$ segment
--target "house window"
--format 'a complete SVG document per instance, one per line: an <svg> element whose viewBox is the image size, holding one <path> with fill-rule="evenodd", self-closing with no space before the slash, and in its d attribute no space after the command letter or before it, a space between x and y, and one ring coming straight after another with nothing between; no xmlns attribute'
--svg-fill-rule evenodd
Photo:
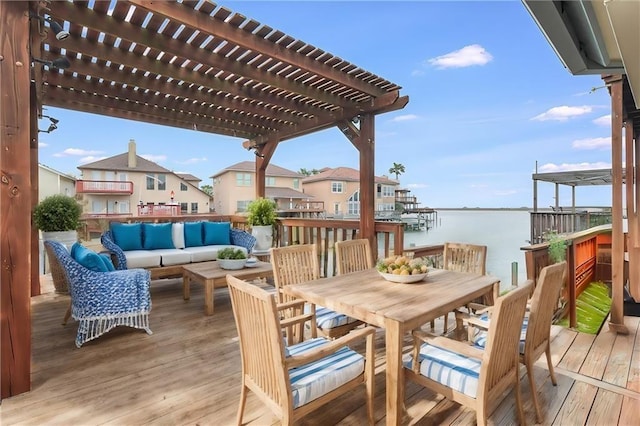
<svg viewBox="0 0 640 426"><path fill-rule="evenodd" d="M184 202L182 202L181 204L180 202L181 213L188 213L188 203Z"/></svg>
<svg viewBox="0 0 640 426"><path fill-rule="evenodd" d="M155 188L155 176L151 175L146 175L146 189L149 190L154 190Z"/></svg>
<svg viewBox="0 0 640 426"><path fill-rule="evenodd" d="M158 181L158 190L166 190L166 175L162 174L158 174L160 175L157 175Z"/></svg>
<svg viewBox="0 0 640 426"><path fill-rule="evenodd" d="M343 191L343 182L332 182L331 185L331 192L334 193L342 193Z"/></svg>
<svg viewBox="0 0 640 426"><path fill-rule="evenodd" d="M340 213L340 203L334 203L334 213L335 215L339 215Z"/></svg>
<svg viewBox="0 0 640 426"><path fill-rule="evenodd" d="M265 186L269 187L273 187L276 186L276 178L274 177L265 177Z"/></svg>
<svg viewBox="0 0 640 426"><path fill-rule="evenodd" d="M347 200L348 210L348 214L351 215L359 215L360 213L360 204L359 191L357 191Z"/></svg>
<svg viewBox="0 0 640 426"><path fill-rule="evenodd" d="M236 211L237 212L243 212L247 211L247 207L250 202L250 200L239 200L238 202L237 200Z"/></svg>
<svg viewBox="0 0 640 426"><path fill-rule="evenodd" d="M237 172L236 175L236 186L251 186L251 174L249 173L245 173Z"/></svg>
<svg viewBox="0 0 640 426"><path fill-rule="evenodd" d="M180 190L183 191L187 191L188 188L186 184L181 182L180 185Z"/></svg>
<svg viewBox="0 0 640 426"><path fill-rule="evenodd" d="M191 205L191 213L198 213L198 203L196 202L192 202Z"/></svg>
<svg viewBox="0 0 640 426"><path fill-rule="evenodd" d="M382 188L382 196L385 197L395 197L395 192L394 187L386 185L383 185Z"/></svg>
<svg viewBox="0 0 640 426"><path fill-rule="evenodd" d="M294 178L293 181L293 188L295 189L299 189L300 183L300 179L296 178Z"/></svg>

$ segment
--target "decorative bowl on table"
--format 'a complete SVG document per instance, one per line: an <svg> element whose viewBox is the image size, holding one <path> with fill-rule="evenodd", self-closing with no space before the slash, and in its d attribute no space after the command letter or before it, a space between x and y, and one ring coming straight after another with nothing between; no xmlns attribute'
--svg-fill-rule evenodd
<svg viewBox="0 0 640 426"><path fill-rule="evenodd" d="M421 281L428 275L428 263L427 259L419 258L414 259L403 256L392 256L378 261L376 268L382 277L386 280L398 283L413 283Z"/></svg>
<svg viewBox="0 0 640 426"><path fill-rule="evenodd" d="M219 261L220 268L227 270L238 270L244 268L244 267L246 263L246 259L217 259L218 263Z"/></svg>

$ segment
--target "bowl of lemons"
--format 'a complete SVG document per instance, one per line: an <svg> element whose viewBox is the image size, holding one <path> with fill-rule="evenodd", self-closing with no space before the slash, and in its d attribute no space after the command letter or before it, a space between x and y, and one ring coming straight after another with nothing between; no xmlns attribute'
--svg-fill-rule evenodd
<svg viewBox="0 0 640 426"><path fill-rule="evenodd" d="M426 259L420 258L416 258L412 259L405 256L391 256L378 261L376 268L382 277L386 280L397 283L416 283L422 281L428 274L428 263Z"/></svg>

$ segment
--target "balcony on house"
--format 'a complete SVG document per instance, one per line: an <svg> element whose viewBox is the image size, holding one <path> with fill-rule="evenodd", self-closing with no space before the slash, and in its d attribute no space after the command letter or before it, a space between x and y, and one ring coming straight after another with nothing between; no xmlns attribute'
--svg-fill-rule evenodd
<svg viewBox="0 0 640 426"><path fill-rule="evenodd" d="M108 181L86 180L78 180L76 183L76 193L93 194L126 194L130 195L133 194L133 182L129 181Z"/></svg>

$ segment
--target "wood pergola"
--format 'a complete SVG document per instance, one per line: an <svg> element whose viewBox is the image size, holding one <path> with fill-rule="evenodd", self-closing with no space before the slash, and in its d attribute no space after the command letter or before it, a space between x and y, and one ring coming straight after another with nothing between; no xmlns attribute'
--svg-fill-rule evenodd
<svg viewBox="0 0 640 426"><path fill-rule="evenodd" d="M0 2L0 16L2 20L0 68L2 93L1 110L2 139L1 144L2 189L0 196L2 220L1 356L2 398L30 390L31 321L30 316L30 296L39 292L37 231L32 228L31 213L37 201L38 121L44 105L234 137L247 149L256 152L256 197L265 195L265 169L280 142L336 126L359 151L361 204L360 234L365 238L374 239L374 201L375 115L402 109L408 101L397 85L325 51L209 1L75 1L42 1ZM61 41L55 36L51 20L61 25L70 35Z"/></svg>

